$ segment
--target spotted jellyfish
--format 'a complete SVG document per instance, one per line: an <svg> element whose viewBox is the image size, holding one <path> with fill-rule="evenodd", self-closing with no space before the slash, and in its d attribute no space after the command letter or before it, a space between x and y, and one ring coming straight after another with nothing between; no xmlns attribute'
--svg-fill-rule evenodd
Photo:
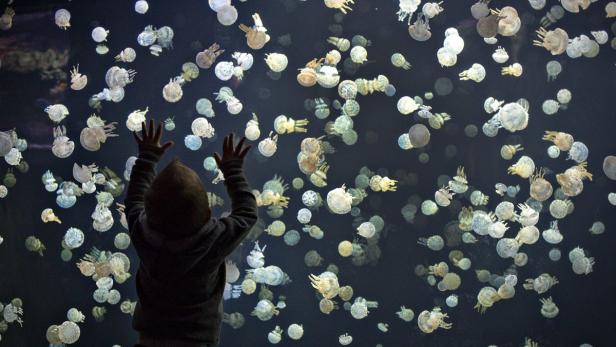
<svg viewBox="0 0 616 347"><path fill-rule="evenodd" d="M515 77L519 77L523 74L523 69L522 65L518 63L513 64L506 67L502 68L501 73L503 75L510 75Z"/></svg>
<svg viewBox="0 0 616 347"><path fill-rule="evenodd" d="M259 138L261 133L257 116L253 113L252 119L247 122L246 125L244 133L247 139L251 141L255 141Z"/></svg>
<svg viewBox="0 0 616 347"><path fill-rule="evenodd" d="M54 140L52 147L52 152L56 157L61 158L67 158L73 153L75 146L74 142L69 139L66 135L66 126L58 126L53 129Z"/></svg>
<svg viewBox="0 0 616 347"><path fill-rule="evenodd" d="M364 47L360 46L355 46L351 49L350 54L351 58L354 63L358 64L362 64L366 62L367 60L367 51Z"/></svg>
<svg viewBox="0 0 616 347"><path fill-rule="evenodd" d="M406 308L405 306L401 306L400 309L400 311L396 312L396 313L400 319L405 320L403 321L408 322L412 321L415 315L412 309Z"/></svg>
<svg viewBox="0 0 616 347"><path fill-rule="evenodd" d="M201 137L207 138L211 138L215 135L215 130L212 125L208 122L206 118L203 117L199 117L192 121L191 128L194 135Z"/></svg>
<svg viewBox="0 0 616 347"><path fill-rule="evenodd" d="M173 103L177 102L182 98L183 94L182 86L186 82L183 78L178 76L172 79L163 87L162 92L163 98L168 102Z"/></svg>
<svg viewBox="0 0 616 347"><path fill-rule="evenodd" d="M420 313L417 319L419 329L425 333L431 333L439 328L446 329L451 329L452 325L453 324L445 322L445 318L449 318L446 313L442 313L440 307L435 307L431 311L425 310Z"/></svg>
<svg viewBox="0 0 616 347"><path fill-rule="evenodd" d="M478 19L476 26L475 24L475 29L479 35L485 39L494 38L498 33L498 23L500 18L494 14L490 14L490 10L488 8L488 14ZM484 7L487 8L487 5Z"/></svg>
<svg viewBox="0 0 616 347"><path fill-rule="evenodd" d="M361 297L357 297L352 305L351 304L350 310L352 317L359 320L365 318L369 313L369 308L378 308L378 302L374 301L369 301Z"/></svg>
<svg viewBox="0 0 616 347"><path fill-rule="evenodd" d="M509 58L509 56L507 52L503 47L499 46L498 47L494 52L492 55L493 60L498 63L501 64L506 63Z"/></svg>
<svg viewBox="0 0 616 347"><path fill-rule="evenodd" d="M552 142L560 151L569 151L574 141L573 136L567 133L561 132L545 130L545 134L541 139Z"/></svg>
<svg viewBox="0 0 616 347"><path fill-rule="evenodd" d="M410 114L418 109L419 109L420 105L416 103L414 99L408 96L403 96L398 100L397 104L397 108L398 110L401 114L406 115Z"/></svg>
<svg viewBox="0 0 616 347"><path fill-rule="evenodd" d="M126 123L127 128L131 131L139 131L142 129L142 125L146 120L145 116L149 110L149 106L148 108L147 106L145 110L137 110L133 111L128 115Z"/></svg>
<svg viewBox="0 0 616 347"><path fill-rule="evenodd" d="M270 41L270 37L267 33L267 30L264 26L259 14L255 12L252 16L254 23L253 27L249 27L243 24L240 24L240 29L245 33L247 41L247 45L254 50L258 50L264 47L265 44Z"/></svg>
<svg viewBox="0 0 616 347"><path fill-rule="evenodd" d="M476 63L474 63L469 69L465 70L459 74L460 80L471 80L478 83L482 81L485 78L486 74L485 68L480 64Z"/></svg>
<svg viewBox="0 0 616 347"><path fill-rule="evenodd" d="M517 163L513 165L508 168L508 173L513 175L517 175L523 178L528 178L532 175L535 170L535 166L534 162L531 157L525 156L521 156Z"/></svg>
<svg viewBox="0 0 616 347"><path fill-rule="evenodd" d="M595 262L593 257L587 257L585 251L579 247L575 247L569 254L569 259L572 264L572 269L575 274L582 275L587 275L593 271L593 266Z"/></svg>
<svg viewBox="0 0 616 347"><path fill-rule="evenodd" d="M583 189L583 182L585 179L592 180L593 175L586 170L587 164L586 162L581 162L579 165L573 166L569 168L563 173L557 174L556 177L557 181L561 187L562 190L565 195L571 197L579 195Z"/></svg>
<svg viewBox="0 0 616 347"><path fill-rule="evenodd" d="M135 2L134 9L136 13L140 14L144 14L148 11L149 7L149 5L147 1L145 0L139 0Z"/></svg>
<svg viewBox="0 0 616 347"><path fill-rule="evenodd" d="M80 143L87 151L96 151L100 149L102 143L105 143L108 137L116 137L120 135L113 133L116 128L117 122L114 122L107 124L99 116L93 115L87 119L88 126L83 129L80 134Z"/></svg>
<svg viewBox="0 0 616 347"><path fill-rule="evenodd" d="M516 9L510 6L506 6L499 10L491 10L491 13L496 15L499 17L498 28L498 34L505 36L514 36L518 32L521 27L521 20Z"/></svg>
<svg viewBox="0 0 616 347"><path fill-rule="evenodd" d="M275 118L274 123L274 127L275 131L279 134L285 134L297 132L307 132L307 126L309 122L307 119L295 120L291 118L284 115L280 115Z"/></svg>
<svg viewBox="0 0 616 347"><path fill-rule="evenodd" d="M236 22L238 17L238 12L236 8L229 3L222 6L218 9L217 14L217 18L220 24L224 25L225 26L229 26Z"/></svg>
<svg viewBox="0 0 616 347"><path fill-rule="evenodd" d="M542 168L535 172L530 178L530 196L534 199L541 202L548 200L552 196L553 190L551 183L544 178L546 170Z"/></svg>
<svg viewBox="0 0 616 347"><path fill-rule="evenodd" d="M69 115L69 111L67 107L65 105L61 104L56 104L48 106L44 109L44 110L52 121L57 124L61 122L63 120Z"/></svg>
<svg viewBox="0 0 616 347"><path fill-rule="evenodd" d="M430 30L429 19L422 13L417 16L416 22L409 26L408 31L409 35L415 40L421 42L426 41L430 38L432 34ZM409 15L409 23L411 17Z"/></svg>

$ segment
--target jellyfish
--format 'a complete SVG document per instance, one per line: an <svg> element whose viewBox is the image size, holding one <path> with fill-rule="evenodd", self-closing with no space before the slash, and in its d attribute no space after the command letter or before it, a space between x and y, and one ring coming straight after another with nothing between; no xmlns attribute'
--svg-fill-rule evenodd
<svg viewBox="0 0 616 347"><path fill-rule="evenodd" d="M136 72L133 70L128 70L115 66L113 66L107 70L105 77L105 81L110 89L124 88L128 84L132 83Z"/></svg>
<svg viewBox="0 0 616 347"><path fill-rule="evenodd" d="M561 219L567 216L570 204L571 203L567 200L554 199L550 204L549 209L551 216L557 219Z"/></svg>
<svg viewBox="0 0 616 347"><path fill-rule="evenodd" d="M217 43L213 43L210 47L198 53L195 58L195 61L198 66L203 69L209 69L220 55L226 50L220 48L220 47Z"/></svg>
<svg viewBox="0 0 616 347"><path fill-rule="evenodd" d="M162 94L164 98L167 102L174 103L178 101L182 98L183 94L182 86L185 82L183 78L179 77L174 78L169 80L169 82L163 87Z"/></svg>
<svg viewBox="0 0 616 347"><path fill-rule="evenodd" d="M485 78L486 74L485 68L480 64L476 63L474 63L469 69L465 70L459 74L460 80L471 80L478 83L482 81Z"/></svg>
<svg viewBox="0 0 616 347"><path fill-rule="evenodd" d="M58 9L55 13L54 17L55 23L58 27L65 30L69 28L71 26L70 21L71 17L71 13L68 10L64 9Z"/></svg>
<svg viewBox="0 0 616 347"><path fill-rule="evenodd" d="M534 199L541 202L545 201L552 196L553 190L551 183L544 178L546 170L542 168L535 172L530 178L530 196Z"/></svg>
<svg viewBox="0 0 616 347"><path fill-rule="evenodd" d="M586 161L588 157L589 154L589 150L587 146L583 143L578 141L574 141L576 142L573 142L569 151L567 159L569 159L573 160L578 163L581 163Z"/></svg>
<svg viewBox="0 0 616 347"><path fill-rule="evenodd" d="M92 39L96 42L99 43L106 41L109 31L104 28L99 26L100 27L96 27L92 30L91 35Z"/></svg>
<svg viewBox="0 0 616 347"><path fill-rule="evenodd" d="M564 9L570 12L574 13L578 13L580 9L586 10L590 5L591 4L591 0L560 0L561 4Z"/></svg>
<svg viewBox="0 0 616 347"><path fill-rule="evenodd" d="M413 112L418 109L420 105L417 104L414 99L408 96L403 96L398 100L397 104L397 108L400 113L404 115L407 115Z"/></svg>
<svg viewBox="0 0 616 347"><path fill-rule="evenodd" d="M422 13L417 16L416 22L409 26L408 31L409 35L415 40L421 42L427 41L431 37L432 33L431 34L428 18ZM409 19L410 21L410 16Z"/></svg>
<svg viewBox="0 0 616 347"><path fill-rule="evenodd" d="M504 63L509 59L509 55L508 54L504 48L500 46L498 46L498 47L492 55L493 60L498 63L500 64Z"/></svg>
<svg viewBox="0 0 616 347"><path fill-rule="evenodd" d="M548 82L554 81L562 71L562 66L558 61L552 60L546 64L546 69L548 77Z"/></svg>
<svg viewBox="0 0 616 347"><path fill-rule="evenodd" d="M586 168L588 163L582 162L577 165L569 168L563 173L556 175L557 181L560 185L563 193L567 196L571 197L579 195L583 189L583 180L586 179L592 180L592 174L588 172Z"/></svg>
<svg viewBox="0 0 616 347"><path fill-rule="evenodd" d="M71 69L71 89L76 90L80 90L84 88L87 84L88 80L87 76L82 74L78 72L79 65L75 66Z"/></svg>
<svg viewBox="0 0 616 347"><path fill-rule="evenodd" d="M612 180L616 180L616 156L610 155L609 155L604 158L602 166L603 171L606 177Z"/></svg>
<svg viewBox="0 0 616 347"><path fill-rule="evenodd" d="M409 70L411 67L411 65L401 53L395 53L391 56L390 60L393 66L404 69L405 70Z"/></svg>
<svg viewBox="0 0 616 347"><path fill-rule="evenodd" d="M347 11L351 11L353 9L348 5L350 4L354 4L354 0L324 0L326 7L340 10L343 14L347 14Z"/></svg>
<svg viewBox="0 0 616 347"><path fill-rule="evenodd" d="M490 15L490 10L488 6L490 0L479 0L471 6L470 9L472 16L476 19L480 19Z"/></svg>
<svg viewBox="0 0 616 347"><path fill-rule="evenodd" d="M496 249L498 254L501 258L509 258L515 256L518 252L520 246L519 242L512 238L501 238L497 243Z"/></svg>
<svg viewBox="0 0 616 347"><path fill-rule="evenodd" d="M145 0L139 0L135 2L134 9L136 13L140 14L144 14L148 11L149 7L149 5L147 1Z"/></svg>
<svg viewBox="0 0 616 347"><path fill-rule="evenodd" d="M501 73L503 75L508 75L516 77L520 77L523 73L523 69L522 65L518 63L514 63L514 64L502 68Z"/></svg>
<svg viewBox="0 0 616 347"><path fill-rule="evenodd" d="M501 147L500 154L503 159L507 160L511 160L515 154L516 153L524 149L521 145L517 144L513 145L504 145Z"/></svg>
<svg viewBox="0 0 616 347"><path fill-rule="evenodd" d="M295 120L291 118L284 115L280 115L275 118L274 122L274 126L275 130L278 134L285 134L297 132L307 132L306 127L309 123L307 119Z"/></svg>
<svg viewBox="0 0 616 347"><path fill-rule="evenodd" d="M574 141L573 136L567 133L554 131L548 131L546 130L542 140L551 141L560 151L569 151Z"/></svg>
<svg viewBox="0 0 616 347"><path fill-rule="evenodd" d="M535 170L535 166L534 162L531 157L525 156L521 156L517 163L513 165L508 168L508 173L513 175L517 175L523 178L528 178L532 175Z"/></svg>
<svg viewBox="0 0 616 347"><path fill-rule="evenodd" d="M69 115L69 111L67 107L65 105L61 104L56 104L48 106L43 110L48 114L48 115L51 121L52 120L55 124L59 123L63 120Z"/></svg>
<svg viewBox="0 0 616 347"><path fill-rule="evenodd" d="M437 52L437 58L440 65L444 67L450 67L455 65L457 61L457 55L443 47L441 47Z"/></svg>
<svg viewBox="0 0 616 347"><path fill-rule="evenodd" d="M476 30L481 37L486 38L490 38L495 37L498 33L500 16L493 14L487 16L479 18L479 19L476 25Z"/></svg>
<svg viewBox="0 0 616 347"><path fill-rule="evenodd" d="M546 0L529 0L529 2L531 6L534 10L540 10L544 8L546 4Z"/></svg>
<svg viewBox="0 0 616 347"><path fill-rule="evenodd" d="M445 318L449 318L446 313L442 313L440 307L435 307L431 311L425 310L420 313L417 320L419 329L425 333L431 333L440 328L447 329L451 329L452 325L453 324L445 322Z"/></svg>
<svg viewBox="0 0 616 347"><path fill-rule="evenodd" d="M546 28L557 22L558 20L562 19L565 13L565 11L563 7L559 5L555 5L550 8L550 9L546 14L540 21L540 25L545 28Z"/></svg>
<svg viewBox="0 0 616 347"><path fill-rule="evenodd" d="M544 273L533 279L527 279L523 285L524 289L529 290L533 290L539 294L542 294L546 292L553 286L559 283L556 277L552 276L548 273Z"/></svg>
<svg viewBox="0 0 616 347"><path fill-rule="evenodd" d="M521 20L516 9L510 6L506 6L499 10L492 10L492 13L497 15L499 17L498 28L498 34L505 36L514 36L518 32L521 27Z"/></svg>
<svg viewBox="0 0 616 347"><path fill-rule="evenodd" d="M46 250L46 246L37 238L33 236L28 236L25 241L25 246L28 251L35 252L39 254L40 256L44 256L44 251Z"/></svg>
<svg viewBox="0 0 616 347"><path fill-rule="evenodd" d="M251 314L252 316L256 316L259 320L263 321L267 321L271 319L275 315L279 314L277 307L270 301L266 299L261 299L257 304Z"/></svg>
<svg viewBox="0 0 616 347"><path fill-rule="evenodd" d="M270 41L270 37L267 33L267 30L264 26L259 14L255 12L252 16L254 23L253 27L249 27L243 24L240 24L239 28L245 33L247 41L247 45L254 50L258 50L264 47L265 44ZM235 13L235 17L232 22L228 25L232 24L237 18L237 12L234 7ZM220 12L218 12L219 17L220 19Z"/></svg>
<svg viewBox="0 0 616 347"><path fill-rule="evenodd" d="M560 55L566 51L569 40L567 32L562 29L558 28L548 31L542 27L536 31L539 40L533 40L533 45L543 47L547 50L553 55Z"/></svg>
<svg viewBox="0 0 616 347"><path fill-rule="evenodd" d="M429 143L430 139L430 132L426 126L422 124L414 124L409 130L408 135L409 133L409 138L412 148L421 148L425 146Z"/></svg>
<svg viewBox="0 0 616 347"><path fill-rule="evenodd" d="M58 158L68 158L72 154L75 149L75 143L69 139L66 135L66 126L59 126L53 129L54 140L51 148L51 152Z"/></svg>
<svg viewBox="0 0 616 347"><path fill-rule="evenodd" d="M90 124L81 131L80 136L80 142L84 149L91 151L98 151L100 148L102 143L105 143L108 137L117 137L118 135L113 132L116 128L117 122L113 122L109 124L105 124L105 121L94 115L88 119Z"/></svg>
<svg viewBox="0 0 616 347"><path fill-rule="evenodd" d="M215 135L215 130L212 125L208 122L206 118L203 117L199 117L194 119L191 125L191 129L194 135L207 138L211 138Z"/></svg>
<svg viewBox="0 0 616 347"><path fill-rule="evenodd" d="M332 213L339 214L344 214L349 213L351 209L352 197L350 193L346 191L344 184L342 187L334 189L328 192L326 200L329 208Z"/></svg>
<svg viewBox="0 0 616 347"><path fill-rule="evenodd" d="M268 53L270 54L266 54L266 58L265 59L266 63L271 70L275 72L281 72L285 70L288 64L288 60L286 56L286 55L279 53Z"/></svg>
<svg viewBox="0 0 616 347"><path fill-rule="evenodd" d="M236 22L238 16L238 12L236 8L229 4L227 4L220 7L217 12L217 18L220 24L224 25L225 26L229 26Z"/></svg>

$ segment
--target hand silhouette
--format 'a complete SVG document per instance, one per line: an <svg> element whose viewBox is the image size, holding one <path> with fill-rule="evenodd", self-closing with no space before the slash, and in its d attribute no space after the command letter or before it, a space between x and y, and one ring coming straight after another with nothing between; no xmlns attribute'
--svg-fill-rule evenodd
<svg viewBox="0 0 616 347"><path fill-rule="evenodd" d="M223 143L223 153L222 158L218 152L214 152L214 158L216 161L219 168L221 167L224 162L235 160L243 160L252 146L243 146L246 139L244 136L235 147L234 144L234 135L235 134L231 133L224 138Z"/></svg>
<svg viewBox="0 0 616 347"><path fill-rule="evenodd" d="M150 119L149 124L149 129L146 128L146 123L142 121L142 137L139 137L135 131L133 131L134 138L138 144L140 151L144 149L154 150L163 153L174 144L173 141L167 141L161 147L160 141L162 134L163 128L160 122L154 132L154 121Z"/></svg>

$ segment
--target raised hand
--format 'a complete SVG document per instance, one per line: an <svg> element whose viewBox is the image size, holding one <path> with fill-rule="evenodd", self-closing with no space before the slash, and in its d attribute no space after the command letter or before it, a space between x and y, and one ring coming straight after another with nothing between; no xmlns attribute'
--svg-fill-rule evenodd
<svg viewBox="0 0 616 347"><path fill-rule="evenodd" d="M243 160L251 148L251 145L243 146L246 139L244 136L235 147L234 143L234 135L235 134L231 133L224 138L223 143L223 153L222 158L218 152L214 152L214 158L220 168L224 162L235 160Z"/></svg>
<svg viewBox="0 0 616 347"><path fill-rule="evenodd" d="M162 135L163 130L162 123L159 123L155 132L154 129L154 121L150 119L148 128L146 128L146 123L142 121L142 137L139 137L136 132L133 131L134 138L138 144L140 152L143 149L157 150L163 153L174 144L172 141L168 141L161 145L160 142Z"/></svg>

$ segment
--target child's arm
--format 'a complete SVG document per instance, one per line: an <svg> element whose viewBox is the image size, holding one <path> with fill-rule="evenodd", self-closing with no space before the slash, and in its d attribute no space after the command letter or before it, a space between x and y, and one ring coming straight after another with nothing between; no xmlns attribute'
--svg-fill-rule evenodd
<svg viewBox="0 0 616 347"><path fill-rule="evenodd" d="M142 139L134 132L133 132L139 148L139 155L132 170L125 200L125 212L129 228L129 232L132 232L133 226L138 217L144 208L145 193L149 188L155 176L155 167L157 163L166 150L174 143L168 142L161 146L159 142L162 135L162 124L159 124L155 134L154 129L154 123L151 119L149 126L149 132L146 128L145 121L142 125Z"/></svg>
<svg viewBox="0 0 616 347"><path fill-rule="evenodd" d="M219 220L222 225L223 230L215 246L215 250L220 256L224 257L231 253L242 241L257 220L257 209L256 200L243 173L243 160L251 146L243 147L244 137L235 148L233 144L233 135L231 134L225 138L224 143L223 157L222 158L216 153L215 158L225 178L224 182L229 196L231 200L232 210L230 215Z"/></svg>

